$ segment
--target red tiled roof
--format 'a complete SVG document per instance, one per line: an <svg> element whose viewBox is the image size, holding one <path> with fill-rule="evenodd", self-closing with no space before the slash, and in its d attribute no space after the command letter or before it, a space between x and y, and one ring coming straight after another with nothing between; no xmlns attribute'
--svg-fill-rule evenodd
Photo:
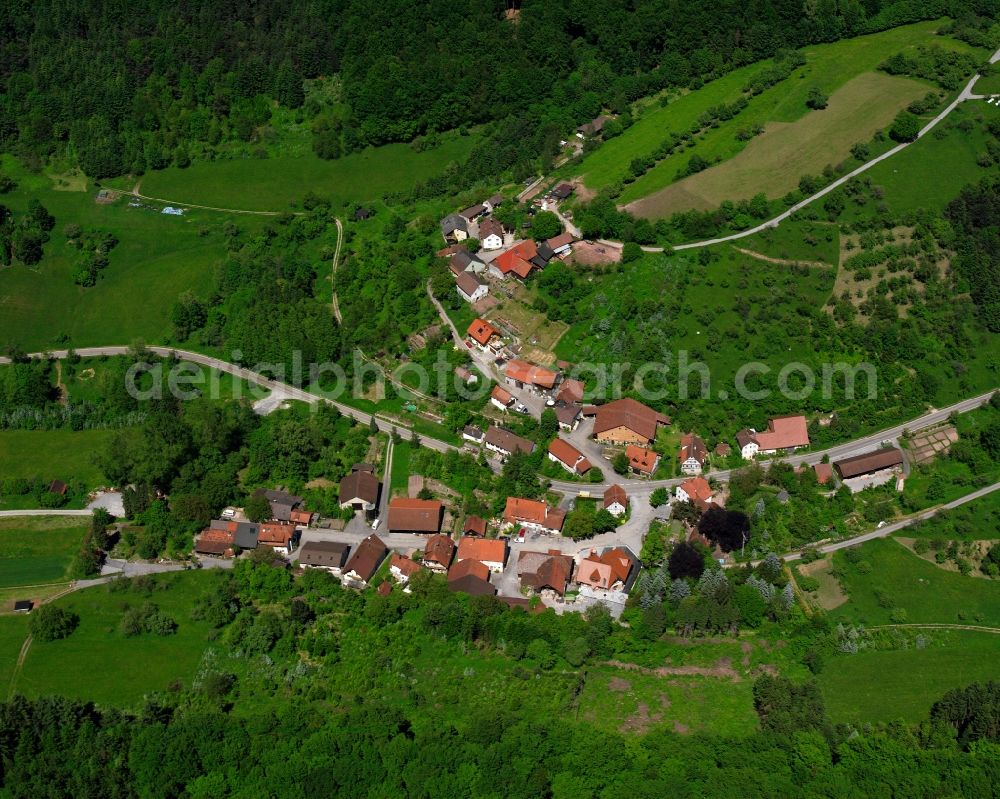
<svg viewBox="0 0 1000 799"><path fill-rule="evenodd" d="M681 483L680 488L689 496L691 503L703 503L708 501L712 496L712 490L707 480L702 477L693 477Z"/></svg>
<svg viewBox="0 0 1000 799"><path fill-rule="evenodd" d="M485 281L478 277L475 273L466 271L457 275L456 280L456 284L466 295L471 296L482 286L487 285Z"/></svg>
<svg viewBox="0 0 1000 799"><path fill-rule="evenodd" d="M290 523L280 523L272 522L270 523L261 523L259 528L258 543L264 545L275 547L287 547L295 530L295 525Z"/></svg>
<svg viewBox="0 0 1000 799"><path fill-rule="evenodd" d="M476 537L464 537L459 540L457 559L461 561L465 560L486 561L503 563L506 559L506 542L498 539L488 539Z"/></svg>
<svg viewBox="0 0 1000 799"><path fill-rule="evenodd" d="M390 531L431 532L439 532L443 507L441 501L403 498L396 498L390 501L388 517L388 527Z"/></svg>
<svg viewBox="0 0 1000 799"><path fill-rule="evenodd" d="M654 451L631 444L626 447L625 453L631 468L646 474L652 474L656 467L658 456Z"/></svg>
<svg viewBox="0 0 1000 799"><path fill-rule="evenodd" d="M470 325L467 331L468 335L481 345L486 346L494 335L498 335L497 331L494 327L484 320L476 318Z"/></svg>
<svg viewBox="0 0 1000 799"><path fill-rule="evenodd" d="M394 567L400 571L407 578L411 577L418 572L422 570L422 566L414 560L403 556L397 553L393 553L390 562L390 569Z"/></svg>
<svg viewBox="0 0 1000 799"><path fill-rule="evenodd" d="M657 426L661 424L669 424L670 420L666 416L631 398L623 398L596 407L594 429L595 435L620 427L624 427L649 441L653 440L656 435Z"/></svg>
<svg viewBox="0 0 1000 799"><path fill-rule="evenodd" d="M813 467L818 483L822 485L826 484L831 479L833 472L832 467L830 463L816 463Z"/></svg>
<svg viewBox="0 0 1000 799"><path fill-rule="evenodd" d="M724 442L720 442L720 443L716 445L714 452L718 455L724 457L729 455L731 451L730 445Z"/></svg>
<svg viewBox="0 0 1000 799"><path fill-rule="evenodd" d="M383 541L377 535L373 534L363 540L356 548L344 568L345 575L353 572L366 582L372 577L388 550Z"/></svg>
<svg viewBox="0 0 1000 799"><path fill-rule="evenodd" d="M583 458L583 454L571 444L563 439L557 437L551 443L548 448L548 452L555 457L567 467L573 469L581 458Z"/></svg>
<svg viewBox="0 0 1000 799"><path fill-rule="evenodd" d="M512 394L501 386L497 385L493 389L491 393L491 398L496 400L504 405L510 405L514 398Z"/></svg>
<svg viewBox="0 0 1000 799"><path fill-rule="evenodd" d="M571 557L557 552L546 553L521 551L518 558L518 571L522 584L541 590L547 588L553 589L558 595L563 596L572 571L573 561ZM525 567L522 572L522 561Z"/></svg>
<svg viewBox="0 0 1000 799"><path fill-rule="evenodd" d="M550 529L561 530L565 517L565 512L557 509L549 509L545 502L515 497L508 497L506 503L504 514L504 519L511 523L518 523L525 522L540 525Z"/></svg>
<svg viewBox="0 0 1000 799"><path fill-rule="evenodd" d="M533 240L528 239L505 251L492 262L505 275L513 271L517 275L522 278L527 277L533 267L529 261L537 255L537 248Z"/></svg>
<svg viewBox="0 0 1000 799"><path fill-rule="evenodd" d="M556 372L529 363L519 359L512 359L507 365L505 373L506 377L519 382L538 386L548 389L553 388L558 377Z"/></svg>
<svg viewBox="0 0 1000 799"><path fill-rule="evenodd" d="M625 489L620 485L615 484L610 486L605 492L603 498L603 505L605 509L617 502L627 509L628 505L628 498Z"/></svg>
<svg viewBox="0 0 1000 799"><path fill-rule="evenodd" d="M439 534L428 538L424 548L424 552L423 556L424 560L446 567L450 564L455 549L455 545L450 536Z"/></svg>
<svg viewBox="0 0 1000 799"><path fill-rule="evenodd" d="M766 451L785 449L810 445L807 429L807 421L803 415L772 418L769 422L768 430L759 432L754 435L760 449Z"/></svg>
<svg viewBox="0 0 1000 799"><path fill-rule="evenodd" d="M227 530L211 529L207 529L198 536L195 546L195 551L199 553L208 554L225 554L231 551L234 541L233 533Z"/></svg>
<svg viewBox="0 0 1000 799"><path fill-rule="evenodd" d="M451 567L448 572L448 581L457 580L467 576L472 576L484 581L488 581L490 574L489 568L479 560L475 559L457 560Z"/></svg>
<svg viewBox="0 0 1000 799"><path fill-rule="evenodd" d="M290 514L290 520L293 524L302 525L307 525L311 522L313 514L309 511L298 509L293 509Z"/></svg>
<svg viewBox="0 0 1000 799"><path fill-rule="evenodd" d="M486 520L478 516L471 515L466 517L463 528L463 533L470 533L482 536L486 534L487 525Z"/></svg>
<svg viewBox="0 0 1000 799"><path fill-rule="evenodd" d="M573 243L576 239L570 232L566 231L550 239L545 243L554 251Z"/></svg>
<svg viewBox="0 0 1000 799"><path fill-rule="evenodd" d="M582 381L574 379L565 379L561 384L556 399L569 405L581 402L585 391L585 386Z"/></svg>

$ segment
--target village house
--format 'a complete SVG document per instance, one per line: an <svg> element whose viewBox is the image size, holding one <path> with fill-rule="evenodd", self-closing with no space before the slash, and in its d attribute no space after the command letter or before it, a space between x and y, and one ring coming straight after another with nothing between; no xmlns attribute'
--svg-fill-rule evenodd
<svg viewBox="0 0 1000 799"><path fill-rule="evenodd" d="M624 589L629 579L633 566L633 559L624 547L616 547L599 554L593 549L582 559L576 569L576 580L578 584L601 590L619 591Z"/></svg>
<svg viewBox="0 0 1000 799"><path fill-rule="evenodd" d="M377 507L380 490L380 482L370 470L356 467L340 481L338 500L341 509L350 509L368 514L372 513Z"/></svg>
<svg viewBox="0 0 1000 799"><path fill-rule="evenodd" d="M550 390L555 387L559 377L559 373L529 363L519 359L513 359L508 362L505 372L505 378L507 383L518 388L527 388L537 392Z"/></svg>
<svg viewBox="0 0 1000 799"><path fill-rule="evenodd" d="M463 428L462 438L465 440L475 444L481 444L486 434L479 428L471 425Z"/></svg>
<svg viewBox="0 0 1000 799"><path fill-rule="evenodd" d="M389 551L382 540L376 534L371 534L358 545L344 567L342 579L346 587L365 588L369 581L375 573Z"/></svg>
<svg viewBox="0 0 1000 799"><path fill-rule="evenodd" d="M729 456L732 450L731 446L727 443L723 442L719 442L714 449L715 454L719 456L724 458Z"/></svg>
<svg viewBox="0 0 1000 799"><path fill-rule="evenodd" d="M439 501L396 497L390 501L388 512L388 528L389 532L414 533L439 533L441 526L443 511L443 504Z"/></svg>
<svg viewBox="0 0 1000 799"><path fill-rule="evenodd" d="M471 223L486 213L486 207L480 203L475 205L474 205L460 211L458 215L468 223Z"/></svg>
<svg viewBox="0 0 1000 799"><path fill-rule="evenodd" d="M228 530L208 528L201 533L195 540L194 550L197 554L218 557L232 558L235 553L235 538L233 533Z"/></svg>
<svg viewBox="0 0 1000 799"><path fill-rule="evenodd" d="M807 421L803 415L776 417L769 421L767 430L759 432L753 429L745 429L738 432L736 437L743 459L750 459L759 454L766 455L784 451L793 451L800 447L806 447L810 443L807 430Z"/></svg>
<svg viewBox="0 0 1000 799"><path fill-rule="evenodd" d="M548 460L560 464L568 473L580 475L584 474L591 468L591 464L583 454L567 441L557 437L550 444L548 450Z"/></svg>
<svg viewBox="0 0 1000 799"><path fill-rule="evenodd" d="M547 240L546 245L552 252L555 257L562 257L571 253L571 244L576 240L574 236L567 231Z"/></svg>
<svg viewBox="0 0 1000 799"><path fill-rule="evenodd" d="M320 541L310 541L303 545L299 551L298 559L300 566L325 569L336 575L340 574L346 561L350 548L349 544L340 542Z"/></svg>
<svg viewBox="0 0 1000 799"><path fill-rule="evenodd" d="M615 517L619 517L626 513L629 503L625 489L621 485L615 484L608 487L603 496L603 507Z"/></svg>
<svg viewBox="0 0 1000 799"><path fill-rule="evenodd" d="M826 463L820 462L812 466L818 485L826 485L833 479L833 469L830 463Z"/></svg>
<svg viewBox="0 0 1000 799"><path fill-rule="evenodd" d="M502 539L489 539L477 537L464 537L460 539L457 549L456 563L470 560L479 562L486 566L490 572L499 573L503 571L507 557L507 548L506 541Z"/></svg>
<svg viewBox="0 0 1000 799"><path fill-rule="evenodd" d="M440 225L442 234L446 242L456 242L468 239L468 224L466 220L457 214L450 214L442 219Z"/></svg>
<svg viewBox="0 0 1000 799"><path fill-rule="evenodd" d="M593 433L596 440L612 444L632 444L647 445L655 440L658 426L670 424L670 418L631 398L623 398L598 406L584 406L584 415L591 415L595 417Z"/></svg>
<svg viewBox="0 0 1000 799"><path fill-rule="evenodd" d="M555 200L561 201L566 199L574 193L575 189L573 185L569 183L564 182L559 184L548 193L550 197Z"/></svg>
<svg viewBox="0 0 1000 799"><path fill-rule="evenodd" d="M497 384L492 390L490 400L492 404L500 410L507 411L514 404L515 400L514 396L508 391Z"/></svg>
<svg viewBox="0 0 1000 799"><path fill-rule="evenodd" d="M272 489L259 489L253 493L255 497L263 496L268 502L270 506L273 519L279 521L290 521L292 512L302 504L302 498L288 493L284 491Z"/></svg>
<svg viewBox="0 0 1000 799"><path fill-rule="evenodd" d="M576 404L570 405L557 405L554 410L560 429L566 431L571 432L578 427L581 416L581 406Z"/></svg>
<svg viewBox="0 0 1000 799"><path fill-rule="evenodd" d="M504 233L502 224L492 216L483 220L479 226L479 238L481 245L484 250L493 250L502 249L504 242Z"/></svg>
<svg viewBox="0 0 1000 799"><path fill-rule="evenodd" d="M486 269L486 264L466 249L461 248L452 255L449 261L449 268L456 277L465 272L483 273Z"/></svg>
<svg viewBox="0 0 1000 799"><path fill-rule="evenodd" d="M833 467L842 480L846 480L864 476L869 476L903 467L903 452L897 448L887 447L837 461L833 463Z"/></svg>
<svg viewBox="0 0 1000 799"><path fill-rule="evenodd" d="M527 587L538 593L548 590L552 591L560 597L564 596L572 574L573 560L571 556L562 554L559 550L549 550L548 552L522 551L518 554L516 569L522 587Z"/></svg>
<svg viewBox="0 0 1000 799"><path fill-rule="evenodd" d="M456 547L450 536L442 534L437 534L429 537L425 544L422 559L423 564L431 570L440 573L447 572L455 552Z"/></svg>
<svg viewBox="0 0 1000 799"><path fill-rule="evenodd" d="M555 401L571 405L577 405L582 401L585 391L585 384L581 380L570 378L566 378L560 384L555 397Z"/></svg>
<svg viewBox="0 0 1000 799"><path fill-rule="evenodd" d="M493 213L499 206L503 204L504 200L503 195L496 193L486 200L483 201L483 204L490 213Z"/></svg>
<svg viewBox="0 0 1000 799"><path fill-rule="evenodd" d="M487 521L481 517L474 515L467 516L463 525L463 535L485 536L487 531Z"/></svg>
<svg viewBox="0 0 1000 799"><path fill-rule="evenodd" d="M415 560L397 553L393 553L390 559L390 566L389 571L396 581L402 584L406 584L414 575L423 570L423 566Z"/></svg>
<svg viewBox="0 0 1000 799"><path fill-rule="evenodd" d="M660 456L654 450L630 444L625 448L625 453L630 469L635 473L646 476L652 476L655 472L660 460Z"/></svg>
<svg viewBox="0 0 1000 799"><path fill-rule="evenodd" d="M454 370L455 376L462 381L463 384L468 385L478 382L478 375L466 367L464 366L456 366Z"/></svg>
<svg viewBox="0 0 1000 799"><path fill-rule="evenodd" d="M691 432L682 436L679 456L680 468L683 473L691 475L700 474L703 469L708 457L707 449L703 440Z"/></svg>
<svg viewBox="0 0 1000 799"><path fill-rule="evenodd" d="M577 127L576 132L578 138L582 138L595 136L601 133L605 124L615 117L602 114L590 121Z"/></svg>
<svg viewBox="0 0 1000 799"><path fill-rule="evenodd" d="M714 501L713 493L708 481L704 478L699 476L690 478L677 486L675 493L676 499L681 502L688 502L704 510L710 504Z"/></svg>
<svg viewBox="0 0 1000 799"><path fill-rule="evenodd" d="M469 303L474 303L486 297L489 292L489 284L475 273L470 271L460 273L456 278L456 288L459 295L463 300Z"/></svg>
<svg viewBox="0 0 1000 799"><path fill-rule="evenodd" d="M275 550L278 554L287 555L294 549L300 535L295 525L290 522L269 522L260 524L257 540L258 546L268 546Z"/></svg>
<svg viewBox="0 0 1000 799"><path fill-rule="evenodd" d="M535 447L534 443L515 434L503 428L494 426L489 428L484 439L485 445L487 449L505 458L516 452L521 452L527 454L533 452Z"/></svg>
<svg viewBox="0 0 1000 799"><path fill-rule="evenodd" d="M500 337L498 331L494 327L484 320L477 318L468 326L467 334L471 340L481 351L486 352L500 349Z"/></svg>
<svg viewBox="0 0 1000 799"><path fill-rule="evenodd" d="M474 559L456 561L448 571L447 582L449 590L468 594L473 596L488 595L496 595L496 588L489 582L490 570L484 563Z"/></svg>
<svg viewBox="0 0 1000 799"><path fill-rule="evenodd" d="M560 534L566 517L566 512L559 509L550 509L545 502L517 497L507 497L503 519L508 524L523 527L531 531L552 534Z"/></svg>
<svg viewBox="0 0 1000 799"><path fill-rule="evenodd" d="M491 262L489 269L490 274L498 279L505 279L512 274L523 280L527 277L535 267L531 260L538 255L536 245L533 240L527 239L515 245L504 252Z"/></svg>

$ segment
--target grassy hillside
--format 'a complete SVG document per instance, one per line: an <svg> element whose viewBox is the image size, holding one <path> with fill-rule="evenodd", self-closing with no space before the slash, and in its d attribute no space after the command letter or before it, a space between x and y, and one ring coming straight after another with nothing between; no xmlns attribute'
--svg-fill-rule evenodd
<svg viewBox="0 0 1000 799"><path fill-rule="evenodd" d="M46 480L60 479L66 482L76 480L95 488L101 483L102 475L93 462L93 455L103 448L114 434L113 430L100 429L77 431L61 430L30 431L12 430L0 431L0 479L39 477Z"/></svg>
<svg viewBox="0 0 1000 799"><path fill-rule="evenodd" d="M247 210L281 210L311 191L336 203L375 201L387 193L407 191L418 183L443 172L448 165L465 159L477 141L477 136L450 135L436 148L418 152L407 144L393 144L369 149L330 161L310 155L297 158L283 157L195 163L183 170L175 168L149 173L141 178L141 194L173 201Z"/></svg>
<svg viewBox="0 0 1000 799"><path fill-rule="evenodd" d="M67 340L77 347L105 344L126 344L139 337L151 342L165 339L170 331L170 310L177 297L187 290L204 295L214 283L214 269L225 253L224 221L231 220L243 228L262 224L261 218L237 217L206 211L192 211L182 217L164 215L153 209L129 207L124 198L108 206L94 202L95 191L75 182L76 191L56 190L54 182L44 175L30 175L11 158L3 156L1 169L18 181L17 191L3 196L3 203L18 212L24 208L30 198L37 198L57 220L42 261L33 268L17 266L0 269L0 341L27 349L53 348ZM77 251L68 244L62 228L71 222L80 225L84 231L107 230L119 239L110 255L110 262L93 288L81 288L72 281Z"/></svg>
<svg viewBox="0 0 1000 799"><path fill-rule="evenodd" d="M182 572L153 578L151 592L113 591L106 585L75 592L57 601L59 606L80 615L80 625L68 639L52 642L34 642L17 683L17 690L31 697L59 693L66 696L90 699L103 704L132 704L149 692L165 690L172 681L179 680L188 685L194 677L205 647L209 624L191 619L191 609L196 598L207 592L218 575L207 572ZM148 633L127 637L119 630L122 617L127 607L138 607L150 601L178 623L174 635L158 636Z"/></svg>
<svg viewBox="0 0 1000 799"><path fill-rule="evenodd" d="M806 65L793 71L791 76L753 98L743 112L703 134L692 147L669 156L626 188L620 199L626 203L651 195L676 182L679 169L696 153L710 162L727 161L748 148L752 162L762 162L759 173L748 175L749 165L712 177L702 196L698 185L659 205L698 207L717 205L716 192L724 199L735 198L744 187L742 181L750 177L761 183L758 189L775 196L789 190L773 182L783 177L794 185L803 172L817 173L827 164L843 159L853 142L862 141L909 102L932 88L926 83L872 74L880 63L893 54L925 43L968 51L966 44L934 34L941 22L925 22L805 50ZM632 159L650 154L668 133L688 130L709 107L738 99L746 82L772 64L765 62L745 67L682 96L663 107L648 109L626 133L602 145L575 170L590 188L599 189L623 179ZM831 105L823 111L811 112L804 103L812 86L830 96ZM736 130L764 124L766 133L747 144L735 138ZM795 155L797 172L783 163L790 153Z"/></svg>
<svg viewBox="0 0 1000 799"><path fill-rule="evenodd" d="M926 717L931 705L947 691L974 682L1000 679L1000 635L961 631L929 633L927 647L864 652L837 656L818 677L832 722L872 722L902 719L908 722L916 722Z"/></svg>

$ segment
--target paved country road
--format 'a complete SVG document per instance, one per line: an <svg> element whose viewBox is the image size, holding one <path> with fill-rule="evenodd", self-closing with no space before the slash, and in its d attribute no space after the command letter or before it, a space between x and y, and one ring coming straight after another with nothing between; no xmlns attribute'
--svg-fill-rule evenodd
<svg viewBox="0 0 1000 799"><path fill-rule="evenodd" d="M985 393L924 414L919 417L858 439L823 450L785 457L780 459L794 466L819 462L825 454L832 460L848 457L878 447L883 440L897 440L905 429L916 429L947 420L952 413L963 413L987 404L993 395L995 389ZM373 420L372 415L336 401L267 377L244 367L204 354L161 346L147 346L148 351L162 357L174 357L225 372L289 398L309 403L328 402L345 415L367 425ZM658 487L675 487L687 477L662 480L640 480L623 477L613 482L623 485L631 496L646 496ZM611 483L588 484L555 480L552 484L553 489L574 495L583 490L596 494L605 490ZM84 348L74 351L81 357L96 357L126 355L131 349L126 346ZM444 441L421 435L420 445L441 452L461 449ZM377 416L373 417L379 430L390 433L402 427L399 422ZM45 357L66 358L68 350L56 350L46 353L32 353L28 357L36 358ZM727 481L733 470L721 470L704 473L706 477ZM0 357L0 364L9 363L9 358ZM1 513L18 514L16 510Z"/></svg>
<svg viewBox="0 0 1000 799"><path fill-rule="evenodd" d="M972 492L957 499L900 521L887 524L881 528L852 538L827 544L816 548L818 552L828 553L843 549L875 539L885 537L913 525L931 518L944 511L950 510L985 496L1000 489L1000 481ZM782 556L785 561L797 560L801 558L801 552L790 552Z"/></svg>

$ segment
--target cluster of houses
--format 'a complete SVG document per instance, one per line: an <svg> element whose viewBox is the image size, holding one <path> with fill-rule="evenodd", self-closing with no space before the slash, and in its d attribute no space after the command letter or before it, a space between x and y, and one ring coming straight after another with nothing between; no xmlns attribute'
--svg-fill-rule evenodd
<svg viewBox="0 0 1000 799"><path fill-rule="evenodd" d="M218 557L232 558L242 551L253 550L261 546L269 547L279 554L288 555L294 550L301 535L302 528L309 526L313 519L313 514L302 507L302 498L276 489L256 492L265 497L270 505L272 517L270 521L257 523L233 518L233 511L226 512L228 517L211 521L209 526L196 537L194 550L197 554Z"/></svg>
<svg viewBox="0 0 1000 799"><path fill-rule="evenodd" d="M568 231L540 242L529 239L514 242L512 233L507 231L493 213L504 201L501 195L497 194L482 202L441 219L440 225L446 246L435 254L439 257L448 258L449 267L456 280L456 291L465 302L475 303L487 297L490 291L490 280L503 281L511 277L524 281L533 271L544 269L553 259L563 258L571 253L571 246L576 239ZM574 191L571 184L559 184L548 195L553 199L565 199ZM475 238L479 243L480 250L475 254L463 243Z"/></svg>

